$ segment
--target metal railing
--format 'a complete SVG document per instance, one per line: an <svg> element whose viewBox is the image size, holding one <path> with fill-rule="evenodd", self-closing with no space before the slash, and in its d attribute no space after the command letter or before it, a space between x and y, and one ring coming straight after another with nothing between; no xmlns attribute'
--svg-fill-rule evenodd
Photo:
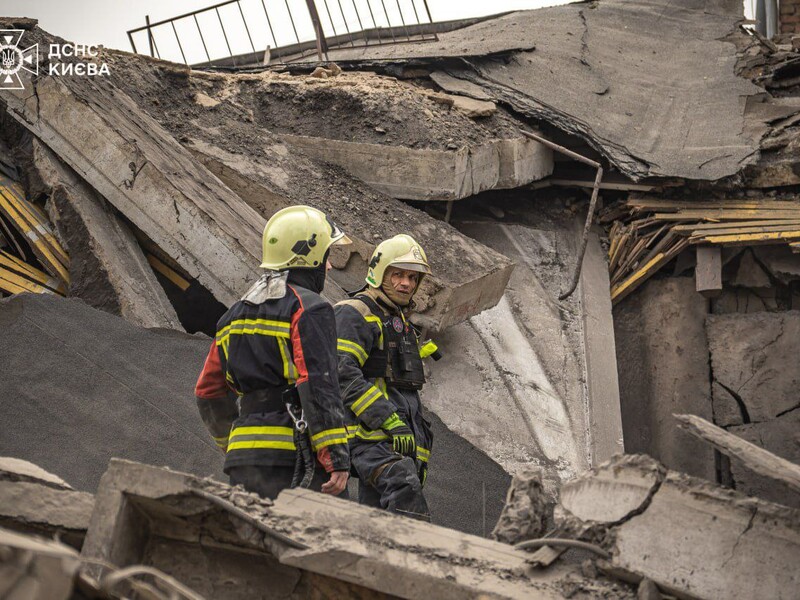
<svg viewBox="0 0 800 600"><path fill-rule="evenodd" d="M227 0L218 4L153 23L147 15L145 25L127 32L133 52L140 53L136 42L147 48L150 56L198 66L230 59L233 66L268 64L275 59L281 63L290 55L296 58L315 52L321 61L331 48L365 46L439 40L436 32L420 26L433 24L427 0L278 0Z"/></svg>

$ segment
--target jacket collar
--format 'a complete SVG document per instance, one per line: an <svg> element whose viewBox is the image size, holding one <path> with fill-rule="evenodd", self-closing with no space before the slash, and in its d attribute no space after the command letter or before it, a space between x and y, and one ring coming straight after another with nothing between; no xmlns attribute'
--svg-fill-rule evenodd
<svg viewBox="0 0 800 600"><path fill-rule="evenodd" d="M399 314L404 316L411 310L412 306L410 305L404 309L394 303L381 289L377 288L368 287L362 293L370 298L378 304L382 308L386 310L391 314Z"/></svg>

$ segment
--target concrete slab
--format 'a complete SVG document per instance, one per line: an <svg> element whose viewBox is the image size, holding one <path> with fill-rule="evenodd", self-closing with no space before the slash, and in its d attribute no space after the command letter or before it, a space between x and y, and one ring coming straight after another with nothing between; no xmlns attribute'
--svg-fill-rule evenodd
<svg viewBox="0 0 800 600"><path fill-rule="evenodd" d="M530 572L525 565L526 554L507 545L445 529L306 490L285 490L273 504L223 485L178 473L125 461L113 461L99 488L96 507L81 557L125 565L138 561L155 566L193 589L216 598L246 598L255 591L269 589L279 598L303 598L313 589L317 598L351 597L356 598L517 598L521 597L560 598L568 577L585 581L572 567L557 567L546 572ZM625 596L624 590L603 582L591 582L607 593Z"/></svg>
<svg viewBox="0 0 800 600"><path fill-rule="evenodd" d="M261 231L266 221L205 169L154 120L139 110L130 98L103 78L69 78L47 76L37 79L28 89L3 95L3 103L9 113L43 142L101 195L214 294L221 303L230 304L240 297L257 276Z"/></svg>
<svg viewBox="0 0 800 600"><path fill-rule="evenodd" d="M583 293L576 294L563 304L555 300L566 284L574 254L574 225L571 215L550 221L537 212L517 207L520 212L539 222L537 226L483 220L456 222L461 231L519 262L499 305L436 337L445 357L432 365L430 382L423 391L423 400L451 429L488 454L513 475L535 464L543 470L543 486L552 499L561 483L589 467L596 457L621 450L619 408L613 411L615 376L601 373L608 363L597 357L590 367L585 361L586 335L590 335L593 355L607 351L611 322L607 285L601 289L603 276L608 277L601 254L592 257ZM591 368L595 383L590 397L586 384L586 367ZM594 418L598 436L594 442L587 419ZM597 396L598 408L589 410ZM589 330L583 330L590 319Z"/></svg>
<svg viewBox="0 0 800 600"><path fill-rule="evenodd" d="M800 580L796 566L800 553L800 511L747 497L741 494L680 473L668 471L647 456L625 456L616 458L564 486L562 496L570 506L563 504L556 509L557 524L584 533L592 539L602 539L612 555L606 569L637 582L643 577L653 580L663 592L682 598L793 598ZM617 502L633 511L617 510ZM578 507L579 518L568 509Z"/></svg>
<svg viewBox="0 0 800 600"><path fill-rule="evenodd" d="M135 325L183 330L172 306L130 229L95 191L40 141L32 139L29 160L29 179L33 194L40 191L49 197L48 207L57 232L70 254L70 278L69 295L80 298L92 306L123 317Z"/></svg>

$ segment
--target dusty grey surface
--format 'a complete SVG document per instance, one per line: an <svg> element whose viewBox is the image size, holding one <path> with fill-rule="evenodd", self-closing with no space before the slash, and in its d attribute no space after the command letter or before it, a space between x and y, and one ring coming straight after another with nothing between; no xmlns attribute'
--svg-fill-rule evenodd
<svg viewBox="0 0 800 600"><path fill-rule="evenodd" d="M210 340L172 331L139 329L122 319L90 307L80 301L37 295L23 294L0 301L0 325L4 342L0 348L0 397L4 398L1 421L9 425L0 438L0 454L28 460L68 481L78 490L94 490L111 457L117 456L144 461L202 475L221 475L222 457L200 421L192 390L210 344Z"/></svg>
<svg viewBox="0 0 800 600"><path fill-rule="evenodd" d="M442 43L338 51L330 58L373 65L463 54L471 64L465 67L444 68L449 74L479 84L485 91L523 114L549 121L562 129L583 136L630 177L667 176L714 180L735 174L746 164L754 161L764 128L750 127L744 99L764 91L735 73L737 47L723 38L735 32L743 8L730 0L703 2L695 0L610 0L518 12L441 35ZM476 57L481 54L524 47L528 50L511 53L506 60Z"/></svg>
<svg viewBox="0 0 800 600"><path fill-rule="evenodd" d="M432 523L480 536L487 536L499 518L511 479L504 469L481 450L450 430L439 417L429 411L426 416L432 423L434 443L427 483L424 490L432 513Z"/></svg>
<svg viewBox="0 0 800 600"><path fill-rule="evenodd" d="M649 281L637 292L614 307L614 320L623 427L626 452L649 454L670 468L715 481L714 456L709 446L678 429L672 417L672 413L690 413L712 421L712 412L708 347L705 334L706 300L696 292L694 278L671 278Z"/></svg>
<svg viewBox="0 0 800 600"><path fill-rule="evenodd" d="M748 314L710 315L706 324L714 385L713 390L715 423L724 426L763 422L800 408L798 389L800 385L800 363L797 358L797 343L800 338L800 310L771 313L763 312Z"/></svg>

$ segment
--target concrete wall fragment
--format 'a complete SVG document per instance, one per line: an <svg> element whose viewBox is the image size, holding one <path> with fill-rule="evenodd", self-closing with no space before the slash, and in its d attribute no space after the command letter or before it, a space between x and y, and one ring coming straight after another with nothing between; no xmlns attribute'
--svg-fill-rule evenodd
<svg viewBox="0 0 800 600"><path fill-rule="evenodd" d="M651 579L664 591L678 597L780 599L793 598L800 583L800 574L796 567L800 552L800 511L747 497L741 494L680 473L665 470L647 456L622 456L563 486L561 506L557 507L557 524L589 533L596 539L603 537L612 556L607 567L617 575L628 576L637 581L643 577Z"/></svg>
<svg viewBox="0 0 800 600"><path fill-rule="evenodd" d="M647 453L671 468L714 481L716 476L713 452L708 446L677 429L672 417L672 413L690 413L712 421L712 413L709 356L704 326L707 312L707 300L696 292L693 278L671 278L648 281L638 293L627 298L614 307L614 322L621 402L626 451Z"/></svg>

